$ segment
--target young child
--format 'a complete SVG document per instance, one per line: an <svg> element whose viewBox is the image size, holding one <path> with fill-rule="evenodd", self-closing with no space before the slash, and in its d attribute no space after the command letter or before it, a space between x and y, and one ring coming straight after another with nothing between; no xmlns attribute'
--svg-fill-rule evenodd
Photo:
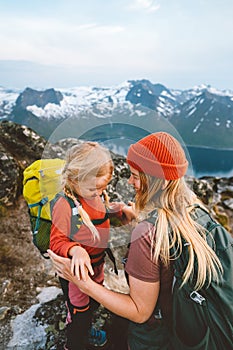
<svg viewBox="0 0 233 350"><path fill-rule="evenodd" d="M104 260L105 250L108 244L110 223L106 209L108 205L108 200L105 190L112 176L113 170L113 163L109 151L97 143L93 142L85 142L74 146L68 151L66 161L62 174L62 180L63 194L58 197L52 209L52 224L50 242L50 249L57 254L71 259L71 270L78 278L85 280L89 273L93 280L102 285L104 278ZM66 349L71 350L80 350L85 348L86 337L90 328L92 313L99 305L92 299L81 291L76 285L61 278L60 281L66 301L68 311L67 318L67 342ZM96 331L92 327L91 332L91 336L95 338L95 345L102 346L106 341L106 334L102 331ZM105 203L101 200L103 195ZM113 210L116 211L116 205ZM119 211L118 216L121 215Z"/></svg>

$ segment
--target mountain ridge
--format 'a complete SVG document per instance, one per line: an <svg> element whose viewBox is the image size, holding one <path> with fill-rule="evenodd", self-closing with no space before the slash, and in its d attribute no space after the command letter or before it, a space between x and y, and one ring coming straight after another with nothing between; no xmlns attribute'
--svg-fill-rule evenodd
<svg viewBox="0 0 233 350"><path fill-rule="evenodd" d="M0 120L11 120L17 123L27 125L43 136L48 138L58 125L69 118L81 119L83 124L87 118L91 120L96 118L103 119L103 122L111 123L111 116L124 114L127 121L127 114L135 113L135 119L153 111L156 124L159 120L163 125L163 118L176 129L186 144L197 146L233 149L233 92L228 90L219 90L207 85L195 86L188 90L170 89L160 83L153 84L147 79L129 80L117 86L109 87L79 87L67 89L57 89L53 88L42 90L36 90L28 87L21 92L8 89L0 88Z"/></svg>

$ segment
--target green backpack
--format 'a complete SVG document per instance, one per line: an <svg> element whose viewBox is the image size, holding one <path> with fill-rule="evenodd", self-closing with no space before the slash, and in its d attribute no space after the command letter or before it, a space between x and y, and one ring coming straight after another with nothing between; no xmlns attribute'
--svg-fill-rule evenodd
<svg viewBox="0 0 233 350"><path fill-rule="evenodd" d="M188 261L187 242L183 241L183 251L180 257L176 259L174 263L175 269L175 281L173 289L173 338L174 350L228 350L233 349L233 239L229 232L222 226L213 220L207 211L196 205L193 215L195 221L206 228L207 238L207 242L216 253L222 265L224 271L220 283L211 282L210 286L197 291L193 290L192 281L181 287L183 274Z"/></svg>
<svg viewBox="0 0 233 350"><path fill-rule="evenodd" d="M233 238L225 228L213 220L207 211L197 205L193 211L193 218L201 225L206 228L207 242L216 253L222 264L223 270L223 275L220 284L212 282L210 286L197 291L194 288L191 280L181 287L183 281L182 277L188 261L188 248L189 243L183 240L183 247L181 255L174 260L174 278L172 300L172 312L171 332L162 318L160 323L157 315L162 316L159 312L161 307L157 304L154 313L156 320L156 327L147 326L147 323L142 324L130 323L129 342L131 349L141 350L233 350ZM154 210L146 220L154 225L158 216L157 210ZM174 256L174 249L169 253Z"/></svg>

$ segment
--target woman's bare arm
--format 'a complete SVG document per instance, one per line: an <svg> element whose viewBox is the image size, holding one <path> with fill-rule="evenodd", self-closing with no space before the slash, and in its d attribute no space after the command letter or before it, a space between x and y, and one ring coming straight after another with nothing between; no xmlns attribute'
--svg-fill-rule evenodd
<svg viewBox="0 0 233 350"><path fill-rule="evenodd" d="M70 259L57 256L51 251L47 251L59 276L76 284L80 289L112 312L118 315L138 323L143 323L151 316L156 304L159 292L159 282L145 282L137 279L129 275L129 284L130 290L129 294L125 294L112 291L95 282L89 277L86 281L78 280L76 276L71 273L70 266Z"/></svg>

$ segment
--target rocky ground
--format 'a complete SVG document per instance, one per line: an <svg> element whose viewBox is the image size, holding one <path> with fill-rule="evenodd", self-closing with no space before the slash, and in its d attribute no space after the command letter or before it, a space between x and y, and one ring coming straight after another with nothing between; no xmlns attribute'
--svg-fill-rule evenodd
<svg viewBox="0 0 233 350"><path fill-rule="evenodd" d="M37 302L36 297L40 287L57 283L47 261L41 257L39 252L33 247L31 239L30 226L26 205L23 199L19 198L14 208L7 212L7 216L1 217L0 239L1 243L0 250L0 262L1 266L0 275L1 297L0 320L1 331L0 338L1 349L5 349L5 347L12 335L9 326L9 320L19 314L28 309L32 304Z"/></svg>
<svg viewBox="0 0 233 350"><path fill-rule="evenodd" d="M0 335L0 350L5 350L9 341L12 336L12 331L10 325L11 320L31 307L31 305L38 303L37 295L44 287L53 286L60 287L57 279L49 261L43 258L34 246L31 240L30 224L25 201L21 196L15 206L8 212L7 216L1 217L0 236L0 262L1 266L0 275L0 326L1 330ZM60 296L55 300L50 302L36 312L36 316L39 322L48 324L50 328L48 331L48 339L46 349L54 349L59 350L63 349L65 334L64 325L66 313L62 296ZM115 338L115 342L122 338L122 333L119 338L118 332L124 325L124 320L115 318L108 312L100 307L95 316L94 322L100 323L111 332L111 337ZM112 271L112 264L107 258L107 269L111 276L106 281L109 287L123 291L127 289L126 283L122 274L122 267L119 263L121 257L118 257L119 279ZM117 249L124 255L124 247ZM112 332L113 323L117 332ZM21 347L16 350L26 350ZM33 346L30 350L34 350Z"/></svg>
<svg viewBox="0 0 233 350"><path fill-rule="evenodd" d="M23 197L19 197L17 202L7 213L7 215L1 217L0 234L0 262L1 266L0 273L0 326L1 330L0 335L0 350L7 350L7 345L12 336L12 331L10 325L11 320L28 309L34 304L38 303L37 295L44 287L55 286L59 287L59 283L51 266L50 261L43 258L34 246L31 240L30 224L26 204ZM37 311L36 316L41 324L45 323L49 326L47 340L46 349L54 349L59 350L63 349L65 334L64 326L66 312L61 294L55 300L48 303ZM127 291L127 286L124 277L122 267L120 262L125 253L128 237L125 242L125 245L121 246L117 236L118 233L114 235L113 246L115 246L115 254L118 262L119 274L119 278L114 274L111 262L107 259L107 270L106 284L111 288L122 291ZM100 307L96 314L94 322L105 323L104 327L108 330L113 344L122 339L125 329L124 320L115 318L106 310ZM233 226L233 213L232 209L217 206L219 218L225 222L231 230ZM212 208L216 199L216 194L209 197L207 189L212 187L208 187L206 181L198 182L198 187L195 191L201 190L203 201L211 197ZM232 188L232 181L227 180L223 187L225 190L221 192L221 198L228 201L227 203L233 203L229 196L229 188ZM16 350L26 350L21 347ZM114 346L110 349L118 349ZM122 350L122 346L117 348ZM30 350L34 350L33 346ZM208 184L211 183L209 179Z"/></svg>

